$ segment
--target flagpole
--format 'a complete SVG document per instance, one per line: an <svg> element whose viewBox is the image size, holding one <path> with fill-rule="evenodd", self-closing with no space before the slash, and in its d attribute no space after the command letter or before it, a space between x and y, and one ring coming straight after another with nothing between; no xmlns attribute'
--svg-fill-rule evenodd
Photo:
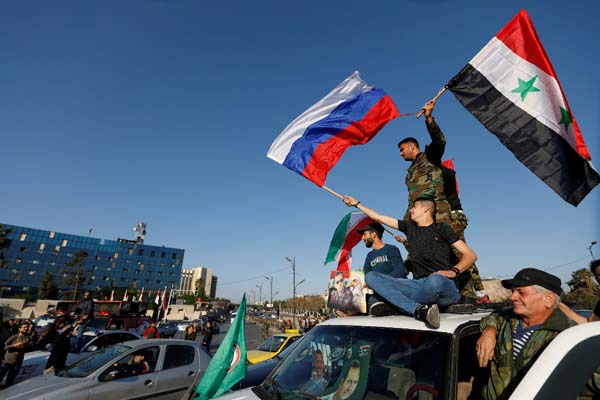
<svg viewBox="0 0 600 400"><path fill-rule="evenodd" d="M437 101L440 96L447 90L447 85L444 85L437 94L431 101L435 102L436 101ZM423 115L424 111L423 109L417 113L416 118L420 118Z"/></svg>
<svg viewBox="0 0 600 400"><path fill-rule="evenodd" d="M341 199L343 199L343 196L331 189L324 185L323 184L322 188L330 193L335 196Z"/></svg>

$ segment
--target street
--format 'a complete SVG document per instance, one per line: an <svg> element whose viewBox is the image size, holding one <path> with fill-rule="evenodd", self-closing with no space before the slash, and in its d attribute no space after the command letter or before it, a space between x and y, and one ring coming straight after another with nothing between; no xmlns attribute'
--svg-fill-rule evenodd
<svg viewBox="0 0 600 400"><path fill-rule="evenodd" d="M246 347L249 351L255 349L263 342L261 331L261 327L257 324L246 322L245 325ZM220 333L213 335L210 352L213 356L228 330L231 324L227 322L223 322L220 326ZM185 333L182 331L176 334L174 338L183 339ZM202 335L198 333L196 341L202 343Z"/></svg>

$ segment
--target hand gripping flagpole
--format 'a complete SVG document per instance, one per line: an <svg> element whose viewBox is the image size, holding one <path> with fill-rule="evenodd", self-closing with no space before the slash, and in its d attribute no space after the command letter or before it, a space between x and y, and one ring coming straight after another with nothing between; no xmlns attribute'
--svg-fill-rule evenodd
<svg viewBox="0 0 600 400"><path fill-rule="evenodd" d="M447 85L446 85L442 87L442 88L432 100L433 102L437 101L440 96L447 90ZM416 118L420 118L423 115L424 111L423 109L417 113Z"/></svg>

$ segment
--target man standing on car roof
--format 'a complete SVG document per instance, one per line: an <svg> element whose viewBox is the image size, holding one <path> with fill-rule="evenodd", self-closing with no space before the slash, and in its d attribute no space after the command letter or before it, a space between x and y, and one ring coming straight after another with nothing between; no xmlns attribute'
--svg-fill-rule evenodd
<svg viewBox="0 0 600 400"><path fill-rule="evenodd" d="M410 221L410 210L417 197L431 197L435 202L435 222L444 222L450 224L462 241L465 241L464 232L467 226L467 218L463 211L456 187L456 180L454 171L442 165L442 157L445 151L446 138L432 115L435 104L435 100L430 100L422 108L425 118L425 123L431 139L431 143L425 146L425 150L421 152L416 138L412 137L405 138L397 144L402 158L407 161L411 161L405 180L408 192L408 206L403 220ZM476 295L475 291L484 291L477 267L474 263L458 279L459 288L462 295L475 301ZM410 253L410 242L405 244ZM462 257L460 252L455 251L458 257Z"/></svg>
<svg viewBox="0 0 600 400"><path fill-rule="evenodd" d="M83 336L84 332L88 326L90 326L93 321L94 317L94 303L90 291L84 291L84 298L80 306L81 312L80 318L78 322L77 335L76 348L76 352L79 352L83 346Z"/></svg>
<svg viewBox="0 0 600 400"><path fill-rule="evenodd" d="M543 350L560 332L575 324L564 315L559 309L561 289L561 280L555 276L535 268L527 268L518 272L513 279L503 280L501 284L512 292L510 297L514 308L493 313L480 322L482 334L476 345L477 355L480 367L485 368L491 360L490 376L482 391L482 397L487 400L508 397Z"/></svg>

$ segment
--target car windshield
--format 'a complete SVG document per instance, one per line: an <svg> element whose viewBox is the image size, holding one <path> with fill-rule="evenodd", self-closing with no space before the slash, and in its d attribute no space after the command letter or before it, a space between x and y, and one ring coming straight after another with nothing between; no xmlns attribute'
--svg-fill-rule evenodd
<svg viewBox="0 0 600 400"><path fill-rule="evenodd" d="M268 339L259 347L258 346L258 350L270 352L276 352L281 346L284 342L285 341L285 337L277 336L273 336Z"/></svg>
<svg viewBox="0 0 600 400"><path fill-rule="evenodd" d="M77 341L77 336L72 336L69 338L70 342L69 352L75 353ZM91 335L83 335L82 340L82 348L88 343L96 337L97 336Z"/></svg>
<svg viewBox="0 0 600 400"><path fill-rule="evenodd" d="M437 332L371 327L319 326L311 331L289 354L278 366L271 376L255 389L255 393L264 400L283 399L321 398L328 400L358 400L366 398L376 398L405 399L408 391L418 389L431 393L436 398L445 398L446 367L447 358L450 353L451 335Z"/></svg>
<svg viewBox="0 0 600 400"><path fill-rule="evenodd" d="M80 378L85 377L103 366L111 360L123 354L131 349L131 347L123 344L117 344L101 350L75 363L66 369L58 373L58 376L72 378Z"/></svg>

